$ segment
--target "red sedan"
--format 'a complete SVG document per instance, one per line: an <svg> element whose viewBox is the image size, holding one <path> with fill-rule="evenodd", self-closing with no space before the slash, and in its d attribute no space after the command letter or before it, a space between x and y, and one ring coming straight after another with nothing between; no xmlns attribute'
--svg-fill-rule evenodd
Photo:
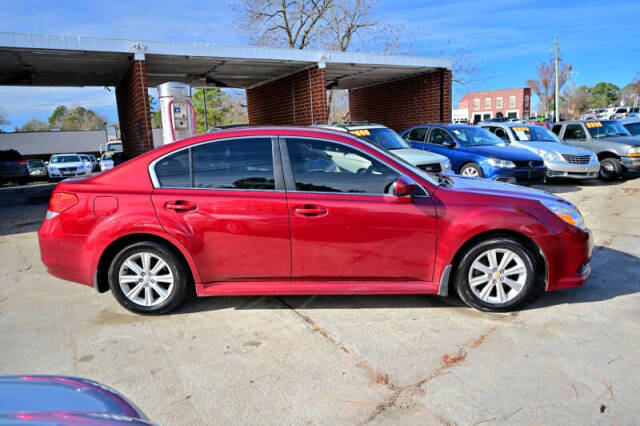
<svg viewBox="0 0 640 426"><path fill-rule="evenodd" d="M479 179L433 175L422 171L366 141L344 133L311 128L245 127L205 134L158 148L100 175L60 182L52 195L47 215L39 232L41 258L52 275L93 287L101 293L110 289L120 304L133 312L148 314L168 313L184 300L188 287L194 285L198 296L288 294L448 294L452 287L469 306L488 311L509 311L539 292L581 286L588 279L592 239L578 210L570 203L545 192Z"/></svg>

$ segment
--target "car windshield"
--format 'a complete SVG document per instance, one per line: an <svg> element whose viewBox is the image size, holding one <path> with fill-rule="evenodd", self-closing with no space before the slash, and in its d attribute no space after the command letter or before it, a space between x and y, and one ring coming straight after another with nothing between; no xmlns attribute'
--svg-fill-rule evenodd
<svg viewBox="0 0 640 426"><path fill-rule="evenodd" d="M633 135L636 136L640 136L640 122L635 122L637 123L633 123L625 124L625 128Z"/></svg>
<svg viewBox="0 0 640 426"><path fill-rule="evenodd" d="M54 164L59 163L64 163L79 162L81 161L79 156L75 155L67 155L65 156L56 156L52 157L50 162Z"/></svg>
<svg viewBox="0 0 640 426"><path fill-rule="evenodd" d="M363 138L373 143L378 146L388 150L401 149L405 149L410 148L407 142L402 139L396 132L388 128L369 128L371 129L353 130L350 133Z"/></svg>
<svg viewBox="0 0 640 426"><path fill-rule="evenodd" d="M28 160L28 166L31 167L42 167L44 166L44 162L41 160Z"/></svg>
<svg viewBox="0 0 640 426"><path fill-rule="evenodd" d="M537 126L512 126L511 129L514 135L516 140L524 142L560 142L556 135L547 129L543 127Z"/></svg>
<svg viewBox="0 0 640 426"><path fill-rule="evenodd" d="M593 121L585 123L585 124L589 132L593 138L598 138L614 136L630 136L631 134L624 127L619 121Z"/></svg>
<svg viewBox="0 0 640 426"><path fill-rule="evenodd" d="M451 131L456 140L463 145L467 146L471 146L494 145L492 146L504 145L504 141L487 130L483 128L470 126L468 127L460 127L452 128Z"/></svg>

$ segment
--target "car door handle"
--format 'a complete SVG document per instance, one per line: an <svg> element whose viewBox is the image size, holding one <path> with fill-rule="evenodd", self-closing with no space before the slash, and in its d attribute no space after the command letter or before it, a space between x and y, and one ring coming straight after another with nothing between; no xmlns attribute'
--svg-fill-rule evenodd
<svg viewBox="0 0 640 426"><path fill-rule="evenodd" d="M322 216L327 214L327 209L321 206L313 205L302 205L294 207L294 213L300 216L309 217L313 217Z"/></svg>
<svg viewBox="0 0 640 426"><path fill-rule="evenodd" d="M182 212L194 210L198 207L196 205L188 201L182 200L177 200L175 201L170 201L165 204L165 208L169 210L173 210L176 212Z"/></svg>

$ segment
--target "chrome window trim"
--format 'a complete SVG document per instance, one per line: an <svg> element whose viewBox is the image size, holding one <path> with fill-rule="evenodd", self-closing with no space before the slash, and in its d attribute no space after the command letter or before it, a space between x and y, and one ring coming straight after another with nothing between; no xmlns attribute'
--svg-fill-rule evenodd
<svg viewBox="0 0 640 426"><path fill-rule="evenodd" d="M303 139L319 141L327 143L334 143L348 147L362 153L367 157L371 157L371 154L363 151L357 147L346 143L329 139L322 139L317 137L299 136L281 136L280 138L284 140L286 145L287 139ZM304 191L292 190L286 192L291 193L318 194L330 194L353 195L387 196L396 197L392 194L368 193L333 192L313 191ZM368 146L370 146L390 159L395 160L392 156L391 158L386 151L370 142L360 139L355 139L357 142L364 143ZM414 180L417 186L423 191L425 195L416 195L415 198L431 198L429 192L418 182ZM405 176L407 175L385 161L383 164L393 170L400 176ZM376 161L382 161L374 157L373 157ZM417 166L409 165L413 168Z"/></svg>
<svg viewBox="0 0 640 426"><path fill-rule="evenodd" d="M155 172L155 166L158 162L167 157L178 153L184 150L188 150L201 145L212 143L242 139L268 139L273 145L273 139L278 137L273 135L254 135L250 136L241 136L209 140L190 145L184 147L167 153L149 163L148 170L152 183L154 189L172 189L195 190L236 191L275 192L284 192L286 191L275 189L271 190L267 189L248 189L226 188L197 188L199 187L162 186L159 181ZM192 183L193 181L193 168L191 164L192 161L190 153L190 175L192 175ZM274 168L274 180L275 178L275 166Z"/></svg>

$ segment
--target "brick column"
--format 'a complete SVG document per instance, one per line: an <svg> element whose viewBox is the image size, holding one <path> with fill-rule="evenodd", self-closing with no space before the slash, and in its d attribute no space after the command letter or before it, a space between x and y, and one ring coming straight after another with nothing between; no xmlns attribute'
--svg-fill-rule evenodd
<svg viewBox="0 0 640 426"><path fill-rule="evenodd" d="M247 89L248 120L250 124L291 125L310 125L317 122L326 123L328 118L326 87L326 75L325 68L312 68L251 88Z"/></svg>
<svg viewBox="0 0 640 426"><path fill-rule="evenodd" d="M116 98L123 151L129 155L136 156L146 152L154 148L152 132L152 125L148 92L145 60L133 60L128 70L116 88Z"/></svg>
<svg viewBox="0 0 640 426"><path fill-rule="evenodd" d="M416 124L435 122L451 122L452 107L451 94L451 70L442 69L431 73L389 82L363 88L349 90L349 107L351 121L371 121L385 125L398 132Z"/></svg>

